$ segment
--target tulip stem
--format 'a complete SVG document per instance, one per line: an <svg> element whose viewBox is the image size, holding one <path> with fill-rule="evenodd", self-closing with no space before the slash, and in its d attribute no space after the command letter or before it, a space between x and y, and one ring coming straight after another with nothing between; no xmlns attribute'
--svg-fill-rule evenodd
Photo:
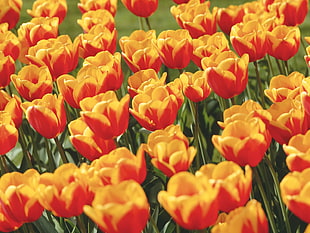
<svg viewBox="0 0 310 233"><path fill-rule="evenodd" d="M280 74L284 74L283 68L282 67L278 59L275 59L279 70Z"/></svg>
<svg viewBox="0 0 310 233"><path fill-rule="evenodd" d="M274 70L271 62L270 56L268 53L266 56L268 65L269 67L270 72L271 70L271 75L274 76L275 76Z"/></svg>
<svg viewBox="0 0 310 233"><path fill-rule="evenodd" d="M156 233L160 233L160 232L156 224L152 215L150 215L150 219L151 225L152 225L154 230L155 230Z"/></svg>
<svg viewBox="0 0 310 233"><path fill-rule="evenodd" d="M27 150L26 147L26 142L24 132L23 133L22 128L20 128L18 129L19 135L19 141L22 148L23 154L26 159L27 164L29 168L33 168L33 164L32 164L30 155Z"/></svg>
<svg viewBox="0 0 310 233"><path fill-rule="evenodd" d="M146 24L148 28L148 30L151 30L152 29L150 24L149 19L148 17L145 17Z"/></svg>
<svg viewBox="0 0 310 233"><path fill-rule="evenodd" d="M69 162L67 158L64 150L57 137L54 138L54 139L59 152L62 159L63 163L67 163Z"/></svg>
<svg viewBox="0 0 310 233"><path fill-rule="evenodd" d="M49 142L46 137L45 139L44 137L47 152L49 164L49 168L51 172L55 170L56 168L55 160L54 159L51 152Z"/></svg>
<svg viewBox="0 0 310 233"><path fill-rule="evenodd" d="M144 30L142 19L142 17L138 17L139 23L139 28L140 30Z"/></svg>
<svg viewBox="0 0 310 233"><path fill-rule="evenodd" d="M81 215L80 215L76 217L77 221L77 224L79 228L81 233L87 233L86 227L85 226L81 218Z"/></svg>
<svg viewBox="0 0 310 233"><path fill-rule="evenodd" d="M9 170L6 162L5 159L4 155L0 155L1 159L0 167L1 169L1 173L2 175L9 172Z"/></svg>
<svg viewBox="0 0 310 233"><path fill-rule="evenodd" d="M256 75L257 80L260 93L261 97L261 99L262 107L265 108L265 104L264 95L263 85L262 81L260 77L258 64L257 61L252 62L254 63Z"/></svg>
<svg viewBox="0 0 310 233"><path fill-rule="evenodd" d="M181 233L181 231L180 227L176 222L176 233Z"/></svg>
<svg viewBox="0 0 310 233"><path fill-rule="evenodd" d="M286 75L290 74L289 73L289 67L287 59L286 61L282 61L284 62L284 66Z"/></svg>

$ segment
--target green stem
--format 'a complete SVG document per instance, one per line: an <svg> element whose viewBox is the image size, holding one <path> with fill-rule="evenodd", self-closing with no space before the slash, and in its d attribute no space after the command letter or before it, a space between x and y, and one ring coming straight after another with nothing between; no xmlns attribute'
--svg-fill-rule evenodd
<svg viewBox="0 0 310 233"><path fill-rule="evenodd" d="M0 161L1 175L2 175L9 172L8 166L7 166L4 155L0 155L1 163Z"/></svg>
<svg viewBox="0 0 310 233"><path fill-rule="evenodd" d="M80 215L76 217L77 221L77 224L81 233L87 233L86 227L85 226L81 218L81 215Z"/></svg>
<svg viewBox="0 0 310 233"><path fill-rule="evenodd" d="M231 101L232 106L233 105L237 105L236 104L235 96L230 99Z"/></svg>
<svg viewBox="0 0 310 233"><path fill-rule="evenodd" d="M288 75L289 73L289 68L288 61L282 61L284 62L285 74Z"/></svg>
<svg viewBox="0 0 310 233"><path fill-rule="evenodd" d="M19 135L19 141L22 148L23 154L26 159L27 164L28 168L33 168L33 163L32 165L30 154L29 154L26 146L26 142L24 133L21 127L18 129Z"/></svg>
<svg viewBox="0 0 310 233"><path fill-rule="evenodd" d="M180 227L176 222L176 233L181 233L181 231Z"/></svg>
<svg viewBox="0 0 310 233"><path fill-rule="evenodd" d="M57 137L55 137L54 140L58 149L59 152L62 159L63 163L67 163L69 162L67 158L64 150Z"/></svg>
<svg viewBox="0 0 310 233"><path fill-rule="evenodd" d="M266 56L269 69L271 71L271 75L274 76L275 76L275 74L271 61L270 56L268 53L267 56Z"/></svg>
<svg viewBox="0 0 310 233"><path fill-rule="evenodd" d="M13 162L9 159L7 155L3 155L5 159L13 170L15 171L19 171L19 170Z"/></svg>
<svg viewBox="0 0 310 233"><path fill-rule="evenodd" d="M52 155L50 147L49 142L46 137L45 139L44 137L46 149L48 157L48 163L50 172L54 171L56 168L56 166L55 161Z"/></svg>
<svg viewBox="0 0 310 233"><path fill-rule="evenodd" d="M142 17L138 17L139 23L139 28L140 30L144 30L142 19Z"/></svg>
<svg viewBox="0 0 310 233"><path fill-rule="evenodd" d="M149 19L147 16L145 19L147 27L148 27L148 30L152 30L152 28L150 24Z"/></svg>
<svg viewBox="0 0 310 233"><path fill-rule="evenodd" d="M152 215L150 217L150 221L153 228L155 232L156 233L160 233L160 232L156 224Z"/></svg>
<svg viewBox="0 0 310 233"><path fill-rule="evenodd" d="M280 74L284 74L283 68L282 67L278 59L275 59L279 70Z"/></svg>
<svg viewBox="0 0 310 233"><path fill-rule="evenodd" d="M262 107L265 108L265 104L264 95L263 85L262 81L260 77L258 65L257 61L252 62L254 63L256 75L257 80L260 93L261 99Z"/></svg>

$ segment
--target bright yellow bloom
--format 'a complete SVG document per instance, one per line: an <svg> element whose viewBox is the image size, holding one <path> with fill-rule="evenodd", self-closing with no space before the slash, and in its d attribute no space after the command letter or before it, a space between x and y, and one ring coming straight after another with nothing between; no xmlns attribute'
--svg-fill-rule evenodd
<svg viewBox="0 0 310 233"><path fill-rule="evenodd" d="M82 15L82 18L77 20L77 22L82 28L85 33L89 32L92 27L96 25L101 24L105 27L107 27L111 32L114 30L115 26L115 21L113 16L108 10L102 9L98 9L96 10L92 10L87 12Z"/></svg>
<svg viewBox="0 0 310 233"><path fill-rule="evenodd" d="M113 16L115 16L117 8L117 0L80 0L80 3L78 3L78 7L82 13L83 14L89 11L92 11L100 9L105 9L109 11Z"/></svg>

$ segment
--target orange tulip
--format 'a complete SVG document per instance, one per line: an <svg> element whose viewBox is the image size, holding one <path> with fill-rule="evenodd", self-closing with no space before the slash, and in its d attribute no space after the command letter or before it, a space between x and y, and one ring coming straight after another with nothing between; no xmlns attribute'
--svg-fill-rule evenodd
<svg viewBox="0 0 310 233"><path fill-rule="evenodd" d="M216 21L217 9L215 6L212 11L209 10L210 6L210 1L202 2L199 0L191 0L187 3L176 6L172 6L170 10L171 13L181 27L188 30L190 34L193 38L197 38L203 35L207 34L211 35L216 32Z"/></svg>
<svg viewBox="0 0 310 233"><path fill-rule="evenodd" d="M121 135L127 130L129 118L129 95L125 95L119 102L116 95L114 91L109 91L93 97L89 97L82 100L80 104L82 110L80 113L82 118L92 131L97 135L105 139L111 139Z"/></svg>
<svg viewBox="0 0 310 233"><path fill-rule="evenodd" d="M224 161L216 165L214 164L208 164L203 166L196 172L196 176L206 176L213 187L218 187L219 189L218 197L219 209L220 211L229 212L234 209L238 207L243 206L249 199L252 187L252 171L248 164L245 168L245 173L242 168L235 163L230 161Z"/></svg>
<svg viewBox="0 0 310 233"><path fill-rule="evenodd" d="M181 172L173 176L172 176L167 185L167 191L160 191L158 194L158 201L170 215L176 223L186 229L192 230L196 229L200 230L213 225L216 221L218 213L218 202L217 195L218 191L217 188L213 188L209 182L203 177L196 177L192 174L188 172Z"/></svg>
<svg viewBox="0 0 310 233"><path fill-rule="evenodd" d="M50 173L46 172L41 175L38 188L39 200L41 204L45 209L50 211L56 216L68 218L82 214L84 205L90 204L92 200L93 196L89 189L85 176L78 167L72 163L66 163L57 168L54 173Z"/></svg>
<svg viewBox="0 0 310 233"><path fill-rule="evenodd" d="M269 88L264 91L266 96L273 102L280 102L288 98L293 99L297 97L300 93L300 87L302 83L302 80L306 77L301 73L297 71L293 72L287 76L283 75L278 75L273 77L270 81L270 83Z"/></svg>
<svg viewBox="0 0 310 233"><path fill-rule="evenodd" d="M4 111L10 114L16 128L18 128L21 126L22 122L23 115L23 111L20 106L21 102L21 100L18 96L13 94L11 97L7 92L3 91L5 90L0 90L0 111Z"/></svg>
<svg viewBox="0 0 310 233"><path fill-rule="evenodd" d="M149 135L147 143L143 146L146 152L150 155L152 159L151 161L153 165L162 171L165 175L170 177L175 174L179 172L188 170L196 154L196 149L191 146L190 148L188 140L181 130L178 125L170 125L164 129L160 130L156 130Z"/></svg>
<svg viewBox="0 0 310 233"><path fill-rule="evenodd" d="M226 99L231 98L242 93L246 87L248 80L248 67L249 57L246 53L240 58L231 51L224 51L218 54L214 54L209 57L203 58L201 62L202 66L205 71L206 78L208 83L213 91L218 95Z"/></svg>
<svg viewBox="0 0 310 233"><path fill-rule="evenodd" d="M236 24L242 22L243 17L245 14L244 9L240 4L239 6L233 5L229 5L228 7L224 8L219 8L217 14L217 23L222 31L226 34L229 35L231 30L231 27Z"/></svg>
<svg viewBox="0 0 310 233"><path fill-rule="evenodd" d="M64 100L61 94L58 96L50 94L46 94L40 99L36 99L31 102L25 102L20 105L25 113L27 119L32 127L39 133L44 137L49 138L54 138L64 131L66 124L66 114L64 106Z"/></svg>
<svg viewBox="0 0 310 233"><path fill-rule="evenodd" d="M38 198L38 194L37 190L40 177L39 173L35 169L30 169L23 173L15 172L7 173L2 176L0 180L0 202L3 209L8 217L12 219L16 222L22 222L22 223L35 221L41 217L44 208L40 204Z"/></svg>
<svg viewBox="0 0 310 233"><path fill-rule="evenodd" d="M249 201L246 206L238 208L232 211L225 217L221 216L224 219L212 228L211 233L224 233L228 232L241 233L269 233L268 226L268 221L265 214L263 209L260 203L254 199Z"/></svg>
<svg viewBox="0 0 310 233"><path fill-rule="evenodd" d="M163 31L159 34L157 39L155 43L160 57L161 57L162 61L168 68L177 69L182 69L186 67L189 63L193 52L192 39L188 31L184 29L177 30L169 30Z"/></svg>
<svg viewBox="0 0 310 233"><path fill-rule="evenodd" d="M46 94L51 93L53 89L53 80L48 68L47 66L38 67L34 65L29 65L23 67L18 73L18 75L11 75L11 79L16 89L20 95L24 98L29 101L42 98Z"/></svg>
<svg viewBox="0 0 310 233"><path fill-rule="evenodd" d="M234 162L241 166L249 165L253 167L257 166L263 158L266 152L269 147L271 141L271 137L267 128L267 127L261 119L257 117L255 117L248 120L236 120L226 125L221 135L213 135L212 140L213 144L223 157L230 161Z"/></svg>
<svg viewBox="0 0 310 233"><path fill-rule="evenodd" d="M222 32L217 32L212 35L205 35L193 40L193 52L192 59L195 64L202 69L201 61L204 57L208 57L212 55L212 54L219 53L223 51L228 51L229 49L229 43L225 36Z"/></svg>
<svg viewBox="0 0 310 233"><path fill-rule="evenodd" d="M132 180L124 181L119 184L105 186L105 187L96 190L95 197L91 205L86 205L84 208L84 213L92 219L99 227L103 232L110 233L140 233L146 225L149 215L149 205L145 194L141 186L136 182Z"/></svg>
<svg viewBox="0 0 310 233"><path fill-rule="evenodd" d="M51 38L47 40L42 40L38 42L35 46L29 48L28 53L26 56L30 63L39 66L47 66L52 74L53 80L56 80L60 75L68 73L75 69L78 64L78 42L76 39L73 43L68 35L62 35L56 38Z"/></svg>
<svg viewBox="0 0 310 233"><path fill-rule="evenodd" d="M305 169L310 167L310 155L309 144L310 132L309 130L304 134L298 134L292 137L289 141L287 145L285 144L284 143L283 148L287 156L286 161L286 163L290 171L297 171L301 172Z"/></svg>
<svg viewBox="0 0 310 233"><path fill-rule="evenodd" d="M154 29L146 32L141 30L135 30L129 37L125 36L120 38L119 43L122 51L122 55L125 61L129 67L134 73L140 70L153 69L157 72L159 72L162 63L158 53L153 44L151 40L156 40L156 35Z"/></svg>
<svg viewBox="0 0 310 233"><path fill-rule="evenodd" d="M5 31L0 33L0 51L3 52L5 56L11 56L15 62L19 55L21 50L21 46L20 42L15 34L10 31Z"/></svg>
<svg viewBox="0 0 310 233"><path fill-rule="evenodd" d="M35 1L34 1L32 6L32 10L28 9L27 8L27 13L31 16L35 18L36 17L57 17L59 20L59 24L61 24L65 17L67 13L67 4L66 0L50 0L47 2L44 0L37 0Z"/></svg>
<svg viewBox="0 0 310 233"><path fill-rule="evenodd" d="M196 71L195 73L185 72L180 75L180 79L182 83L184 95L191 100L195 102L199 102L205 99L210 95L211 91L211 89L204 75L204 71Z"/></svg>
<svg viewBox="0 0 310 233"><path fill-rule="evenodd" d="M267 44L268 46L267 53L272 56L278 59L286 61L295 55L298 51L300 43L300 31L298 27L289 27L285 25L282 25L275 27L271 32L267 32Z"/></svg>
<svg viewBox="0 0 310 233"><path fill-rule="evenodd" d="M110 52L110 53L114 53L116 49L116 44L117 32L115 28L112 32L102 24L97 24L99 25L94 25L89 31L88 33L81 34L78 36L79 44L79 56L85 59L85 58L90 56L94 56L98 53L106 50Z"/></svg>
<svg viewBox="0 0 310 233"><path fill-rule="evenodd" d="M3 209L2 205L0 205L0 231L3 232L12 232L16 230L23 225L23 222L16 222L8 217Z"/></svg>
<svg viewBox="0 0 310 233"><path fill-rule="evenodd" d="M287 174L282 180L280 184L280 187L282 199L290 211L292 211L297 217L306 222L310 224L310 216L307 214L310 209L310 204L308 196L310 180L309 181L310 173L310 167L300 172L295 171Z"/></svg>
<svg viewBox="0 0 310 233"><path fill-rule="evenodd" d="M265 11L260 11L253 13L249 13L245 14L242 21L244 22L242 23L246 23L253 20L257 21L262 25L264 29L270 32L271 31L276 27L282 25L283 25L283 17L278 18L277 13L273 11L269 12Z"/></svg>
<svg viewBox="0 0 310 233"><path fill-rule="evenodd" d="M123 147L119 147L106 154L95 160L91 163L91 167L95 169L94 175L100 178L103 185L116 184L120 183L126 180L134 180L139 183L142 184L146 177L146 166L144 154L144 150L140 147L136 155L132 154L127 148Z"/></svg>
<svg viewBox="0 0 310 233"><path fill-rule="evenodd" d="M116 145L113 139L103 139L93 132L81 118L72 121L68 124L68 128L70 133L70 140L75 149L83 156L91 161L92 161L108 153L116 148Z"/></svg>
<svg viewBox="0 0 310 233"><path fill-rule="evenodd" d="M305 61L308 67L310 67L310 46L307 46L306 50L307 54L307 55L304 56Z"/></svg>
<svg viewBox="0 0 310 233"><path fill-rule="evenodd" d="M105 9L109 11L113 16L115 16L117 8L117 0L80 0L80 3L78 3L78 7L80 10L82 14L83 14L89 11L92 11L100 9Z"/></svg>
<svg viewBox="0 0 310 233"><path fill-rule="evenodd" d="M10 77L15 71L15 63L12 57L10 56L6 56L1 50L0 53L0 88L3 88L9 85L11 80L10 81Z"/></svg>
<svg viewBox="0 0 310 233"><path fill-rule="evenodd" d="M96 9L98 10L90 11L89 11L83 14L81 19L78 19L77 22L82 28L85 33L89 32L92 27L96 25L100 24L107 28L112 32L114 30L115 26L115 21L113 16L108 10L102 9Z"/></svg>
<svg viewBox="0 0 310 233"><path fill-rule="evenodd" d="M18 132L12 119L10 113L4 111L0 111L0 145L2 145L0 148L0 156L5 154L15 147L15 146L18 141Z"/></svg>
<svg viewBox="0 0 310 233"><path fill-rule="evenodd" d="M253 20L245 23L240 23L236 24L231 28L230 39L233 46L239 56L241 56L244 54L249 54L249 61L252 62L258 60L262 58L266 55L267 51L266 34L266 29L260 24L258 20Z"/></svg>
<svg viewBox="0 0 310 233"><path fill-rule="evenodd" d="M29 47L31 47L37 44L37 42L43 39L55 38L58 36L58 32L59 20L57 17L35 17L37 18L32 18L31 21L22 24L19 28L17 32L18 32L18 38L21 43L21 52L19 56L19 60L20 60L24 63L28 63L28 61L25 56L28 52Z"/></svg>
<svg viewBox="0 0 310 233"><path fill-rule="evenodd" d="M150 16L157 10L158 6L158 0L121 0L124 5L129 11L137 16L142 17L148 17Z"/></svg>
<svg viewBox="0 0 310 233"><path fill-rule="evenodd" d="M5 1L1 1L0 10L1 8L0 15L0 24L4 23L8 23L8 29L13 29L19 20L22 6L22 0L3 0Z"/></svg>

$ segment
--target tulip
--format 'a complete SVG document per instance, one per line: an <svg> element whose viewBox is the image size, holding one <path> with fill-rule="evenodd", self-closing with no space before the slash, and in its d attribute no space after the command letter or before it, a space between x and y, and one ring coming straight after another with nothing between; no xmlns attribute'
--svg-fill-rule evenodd
<svg viewBox="0 0 310 233"><path fill-rule="evenodd" d="M242 22L245 23L252 21L258 21L267 32L268 34L268 30L270 33L274 28L278 26L283 25L283 17L278 18L277 13L273 11L272 12L260 11L258 12L252 13L248 13L245 15L244 16Z"/></svg>
<svg viewBox="0 0 310 233"><path fill-rule="evenodd" d="M22 123L23 111L20 106L21 102L21 100L18 96L13 94L11 97L7 92L3 91L5 90L0 90L0 111L4 111L10 114L16 128L18 128L20 127Z"/></svg>
<svg viewBox="0 0 310 233"><path fill-rule="evenodd" d="M12 219L16 222L31 222L35 221L39 219L43 212L43 208L39 203L37 190L40 177L39 173L35 169L30 169L23 173L15 172L7 173L2 176L0 180L0 201L2 208L5 212L8 217Z"/></svg>
<svg viewBox="0 0 310 233"><path fill-rule="evenodd" d="M85 59L85 58L90 56L94 56L98 53L106 50L110 52L110 53L114 53L116 49L116 44L117 32L115 28L112 32L107 28L102 25L104 24L99 24L93 26L88 33L78 35L79 45L79 56Z"/></svg>
<svg viewBox="0 0 310 233"><path fill-rule="evenodd" d="M50 0L47 2L44 0L37 0L35 1L34 1L32 6L32 10L28 9L27 8L27 13L31 16L35 18L36 17L57 17L59 20L59 24L61 24L65 17L67 13L67 4L66 0Z"/></svg>
<svg viewBox="0 0 310 233"><path fill-rule="evenodd" d="M4 111L0 111L0 144L2 145L0 149L0 156L5 154L15 147L15 146L18 141L18 132L12 119L10 113Z"/></svg>
<svg viewBox="0 0 310 233"><path fill-rule="evenodd" d="M181 172L173 176L172 176L167 185L167 191L160 191L158 194L158 201L174 220L179 225L186 229L193 230L201 230L214 224L218 214L218 202L217 195L218 191L217 188L213 188L207 180L201 177L196 177L192 174L187 172Z"/></svg>
<svg viewBox="0 0 310 233"><path fill-rule="evenodd" d="M16 230L23 225L23 222L16 222L8 217L2 207L2 205L0 205L0 231L3 232L12 232Z"/></svg>
<svg viewBox="0 0 310 233"><path fill-rule="evenodd" d="M21 50L21 46L20 42L15 34L10 31L7 31L0 33L0 51L6 56L11 56L15 62L19 55Z"/></svg>
<svg viewBox="0 0 310 233"><path fill-rule="evenodd" d="M47 66L38 67L34 65L29 65L23 67L18 73L18 75L11 75L11 79L16 89L20 95L24 98L29 101L42 98L46 94L51 93L53 89L53 80L48 68Z"/></svg>
<svg viewBox="0 0 310 233"><path fill-rule="evenodd" d="M232 44L238 55L241 56L248 53L250 62L256 61L262 58L266 55L267 51L266 34L266 30L257 20L253 20L248 22L235 24L231 29L230 38Z"/></svg>
<svg viewBox="0 0 310 233"><path fill-rule="evenodd" d="M0 84L0 88L3 88L9 85L11 80L10 81L10 77L15 71L15 63L12 57L10 56L6 56L1 50L0 52L0 77L1 75Z"/></svg>
<svg viewBox="0 0 310 233"><path fill-rule="evenodd" d="M115 149L116 147L115 143L113 139L104 139L95 134L80 117L77 119L72 121L68 124L68 128L70 133L70 140L75 149L83 156L89 160L92 161L99 158L101 156L107 154L111 151Z"/></svg>
<svg viewBox="0 0 310 233"><path fill-rule="evenodd" d="M263 209L260 203L254 199L249 201L246 206L238 208L232 211L225 217L224 216L224 221L220 222L212 228L211 233L224 233L228 232L241 233L245 232L248 233L269 233L268 226L268 221L265 214Z"/></svg>
<svg viewBox="0 0 310 233"><path fill-rule="evenodd" d="M304 56L305 61L308 67L310 67L310 46L307 46L306 50L307 54L307 55Z"/></svg>
<svg viewBox="0 0 310 233"><path fill-rule="evenodd" d="M145 17L145 18L150 16L157 10L158 6L158 0L121 0L125 7L132 13L137 16L141 17Z"/></svg>
<svg viewBox="0 0 310 233"><path fill-rule="evenodd" d="M89 11L92 11L100 9L105 9L109 11L113 16L115 16L117 8L117 0L80 0L80 3L78 3L78 7L80 10L82 14L83 14Z"/></svg>
<svg viewBox="0 0 310 233"><path fill-rule="evenodd" d="M82 28L85 33L89 32L92 27L99 24L107 28L112 32L114 30L115 26L115 21L113 16L108 10L102 9L97 9L99 10L89 11L87 12L82 15L82 18L77 20L77 22Z"/></svg>
<svg viewBox="0 0 310 233"><path fill-rule="evenodd" d="M229 35L231 30L231 27L236 24L239 23L241 23L244 15L245 15L244 8L241 6L229 5L228 7L224 8L219 8L217 14L217 23L222 31L226 34Z"/></svg>
<svg viewBox="0 0 310 233"><path fill-rule="evenodd" d="M119 102L116 95L114 91L109 91L93 97L88 97L82 100L80 104L82 111L80 112L82 119L89 127L95 134L105 139L111 139L121 135L127 130L129 119L129 95L125 95Z"/></svg>
<svg viewBox="0 0 310 233"><path fill-rule="evenodd" d="M25 102L21 104L21 108L22 108L30 125L40 134L44 137L49 139L51 138L55 138L64 131L66 124L66 114L64 106L64 100L61 94L58 96L50 94L46 94L40 99L36 99L31 102Z"/></svg>
<svg viewBox="0 0 310 233"><path fill-rule="evenodd" d="M304 134L298 134L294 136L289 140L288 144L283 144L283 149L287 155L286 159L286 163L290 171L297 171L301 172L305 169L310 167L310 157L309 142L310 132L309 130Z"/></svg>
<svg viewBox="0 0 310 233"><path fill-rule="evenodd" d="M10 30L13 29L19 20L22 6L22 0L3 0L5 1L1 1L0 10L1 8L0 17L0 24L4 23L8 23L8 26Z"/></svg>
<svg viewBox="0 0 310 233"><path fill-rule="evenodd" d="M179 126L175 125L170 125L164 129L155 131L150 134L148 138L147 144L144 144L143 146L146 152L150 155L152 159L151 161L154 166L163 172L166 176L170 177L175 174L179 172L188 170L196 154L196 149L191 146L190 148L188 140L182 132Z"/></svg>
<svg viewBox="0 0 310 233"><path fill-rule="evenodd" d="M41 175L38 188L39 200L42 206L47 210L52 212L56 216L68 218L82 214L84 205L90 204L92 200L93 196L88 187L86 178L81 172L81 170L72 163L66 163L57 168L54 173L50 173L46 172Z"/></svg>
<svg viewBox="0 0 310 233"><path fill-rule="evenodd" d="M293 99L299 96L300 91L300 87L302 83L302 80L306 77L301 73L297 71L293 72L287 76L283 75L278 75L273 77L270 81L270 83L269 88L264 91L266 96L273 102L280 102L288 98Z"/></svg>
<svg viewBox="0 0 310 233"><path fill-rule="evenodd" d="M249 56L245 53L240 59L231 51L225 51L218 54L211 55L210 57L203 58L201 62L202 66L205 71L206 78L208 83L213 91L218 95L226 99L231 98L242 93L246 87L248 80L248 68Z"/></svg>
<svg viewBox="0 0 310 233"><path fill-rule="evenodd" d="M182 82L184 95L191 100L195 102L199 102L205 99L210 95L211 91L211 89L204 75L204 71L196 71L195 73L187 72L185 72L180 75L180 79Z"/></svg>
<svg viewBox="0 0 310 233"><path fill-rule="evenodd" d="M267 32L267 42L268 46L267 53L272 56L278 59L286 61L295 55L298 51L300 43L300 31L298 27L290 27L283 25L282 25L275 27L271 32Z"/></svg>
<svg viewBox="0 0 310 233"><path fill-rule="evenodd" d="M146 225L149 215L149 205L145 194L141 186L136 182L132 180L124 181L119 184L111 185L106 186L97 190L95 194L95 198L91 204L84 207L84 213L92 219L99 227L103 232L110 233L140 233Z"/></svg>
<svg viewBox="0 0 310 233"><path fill-rule="evenodd" d="M306 214L309 210L310 206L309 198L308 197L309 187L310 167L300 172L295 171L287 174L282 180L280 184L281 195L283 201L291 212L303 221L310 223L310 216Z"/></svg>
<svg viewBox="0 0 310 233"><path fill-rule="evenodd" d="M178 30L170 30L162 31L159 35L155 44L162 61L168 68L177 69L182 69L186 67L189 63L191 59L191 56L193 52L192 39L188 31L184 29L180 29Z"/></svg>
<svg viewBox="0 0 310 233"><path fill-rule="evenodd" d="M157 72L159 72L162 64L160 57L151 40L156 40L156 35L154 29L146 32L141 30L135 30L129 37L125 36L121 37L119 41L120 46L122 51L122 55L125 61L129 67L134 73L140 70L153 69Z"/></svg>
<svg viewBox="0 0 310 233"><path fill-rule="evenodd" d="M177 3L178 4L187 3L191 0L173 0L173 2ZM201 3L205 1L206 0L200 0Z"/></svg>
<svg viewBox="0 0 310 233"><path fill-rule="evenodd" d="M210 184L214 186L219 188L218 198L219 208L220 211L229 212L234 209L241 206L245 205L249 199L252 187L252 171L248 164L245 168L245 173L242 168L235 163L231 161L224 161L216 165L212 164L203 165L196 173L196 176L206 176L209 180Z"/></svg>
<svg viewBox="0 0 310 233"><path fill-rule="evenodd" d="M35 46L29 48L28 53L26 56L30 63L39 66L47 66L52 74L53 80L56 80L60 75L68 73L75 69L78 64L78 43L76 39L73 43L68 35L62 35L56 38L51 38L47 40L42 40L38 42Z"/></svg>
<svg viewBox="0 0 310 233"><path fill-rule="evenodd" d="M267 127L261 119L257 117L255 117L248 120L236 120L226 125L221 135L213 135L212 140L213 144L223 157L228 160L236 163L241 166L249 165L253 167L257 166L263 158L266 152L269 147L271 141L271 137L267 128Z"/></svg>

